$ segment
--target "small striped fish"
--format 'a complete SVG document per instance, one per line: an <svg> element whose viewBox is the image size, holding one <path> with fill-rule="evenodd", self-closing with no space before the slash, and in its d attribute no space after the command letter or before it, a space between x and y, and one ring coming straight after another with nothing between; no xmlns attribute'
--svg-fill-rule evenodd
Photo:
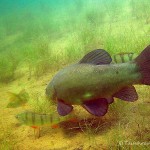
<svg viewBox="0 0 150 150"><path fill-rule="evenodd" d="M119 53L115 55L113 55L113 63L124 63L134 60L138 55L136 53L130 52L126 52L122 53Z"/></svg>
<svg viewBox="0 0 150 150"><path fill-rule="evenodd" d="M47 125L55 125L59 123L68 120L66 119L71 119L71 116L61 117L60 117L56 114L40 114L33 112L29 111L25 111L21 113L16 115L16 117L19 121L20 122L23 124L30 126L35 126L35 127Z"/></svg>

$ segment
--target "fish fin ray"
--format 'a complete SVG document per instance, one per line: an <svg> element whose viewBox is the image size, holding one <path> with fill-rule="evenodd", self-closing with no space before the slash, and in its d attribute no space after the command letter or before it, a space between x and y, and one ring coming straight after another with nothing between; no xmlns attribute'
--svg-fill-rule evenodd
<svg viewBox="0 0 150 150"><path fill-rule="evenodd" d="M137 100L138 98L138 96L136 90L134 86L129 86L127 87L126 87L122 89L118 92L113 95L115 97L121 99L125 101L131 101L132 102Z"/></svg>
<svg viewBox="0 0 150 150"><path fill-rule="evenodd" d="M102 49L98 49L94 50L85 55L79 62L80 63L85 63L98 65L103 64L110 64L112 60L110 55L109 54L109 53Z"/></svg>

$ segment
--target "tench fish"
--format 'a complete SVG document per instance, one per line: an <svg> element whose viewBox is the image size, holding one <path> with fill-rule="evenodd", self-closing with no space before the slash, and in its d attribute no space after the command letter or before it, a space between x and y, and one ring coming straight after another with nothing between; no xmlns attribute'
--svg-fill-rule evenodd
<svg viewBox="0 0 150 150"><path fill-rule="evenodd" d="M73 105L80 105L84 108L90 113L96 116L102 116L106 114L108 109L108 105L114 101L114 97L127 101L131 101L132 102L138 99L137 93L133 85L138 84L150 85L150 45L143 50L139 56L138 56L132 61L124 63L114 64L111 63L112 61L111 57L108 52L102 49L93 50L84 56L78 63L68 66L61 70L55 75L46 88L46 94L49 100L56 100L57 104L57 110L60 116L64 116L70 113L73 109Z"/></svg>

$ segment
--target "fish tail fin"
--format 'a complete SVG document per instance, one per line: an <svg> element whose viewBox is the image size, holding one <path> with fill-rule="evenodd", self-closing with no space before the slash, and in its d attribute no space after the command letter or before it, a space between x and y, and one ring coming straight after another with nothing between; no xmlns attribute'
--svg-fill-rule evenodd
<svg viewBox="0 0 150 150"><path fill-rule="evenodd" d="M139 66L139 70L142 76L142 78L140 82L141 84L150 85L150 45L148 45L141 53L135 60L136 64Z"/></svg>

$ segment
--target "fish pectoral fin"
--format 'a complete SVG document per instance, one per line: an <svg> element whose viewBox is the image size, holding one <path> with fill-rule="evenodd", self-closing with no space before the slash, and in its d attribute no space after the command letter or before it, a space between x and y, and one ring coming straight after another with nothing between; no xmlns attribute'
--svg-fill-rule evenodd
<svg viewBox="0 0 150 150"><path fill-rule="evenodd" d="M83 103L85 104L81 105L90 113L96 116L104 116L107 112L108 108L108 104L107 99L103 98L99 98L101 99L87 101Z"/></svg>
<svg viewBox="0 0 150 150"><path fill-rule="evenodd" d="M66 105L63 101L59 100L57 102L57 110L59 114L59 115L64 116L68 114L72 111L73 107L72 105L67 104Z"/></svg>
<svg viewBox="0 0 150 150"><path fill-rule="evenodd" d="M114 97L127 101L131 101L132 102L137 100L138 98L138 96L136 90L134 86L130 86L126 87L122 89L118 92L113 95Z"/></svg>
<svg viewBox="0 0 150 150"><path fill-rule="evenodd" d="M110 64L112 60L110 55L109 54L109 53L102 49L98 49L94 50L85 55L79 62L80 63L85 63L98 65L103 64Z"/></svg>

